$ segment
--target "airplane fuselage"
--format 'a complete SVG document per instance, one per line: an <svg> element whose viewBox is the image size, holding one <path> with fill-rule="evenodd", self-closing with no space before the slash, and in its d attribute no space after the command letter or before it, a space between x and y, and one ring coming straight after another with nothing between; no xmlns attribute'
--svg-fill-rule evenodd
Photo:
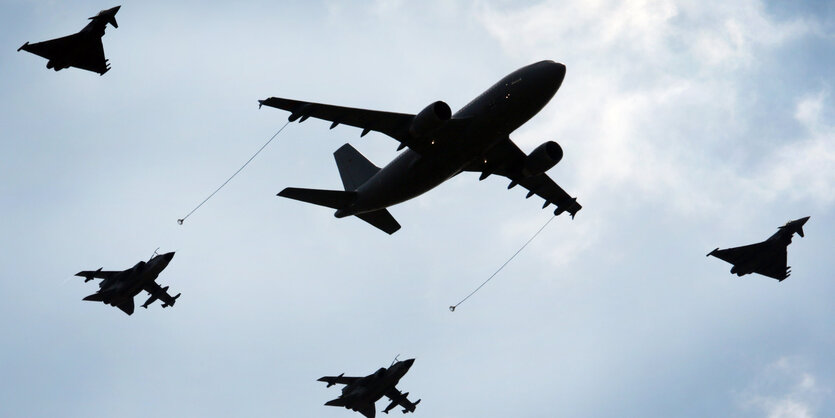
<svg viewBox="0 0 835 418"><path fill-rule="evenodd" d="M399 362L389 368L381 368L373 374L362 378L350 385L346 385L343 389L340 398L344 400L347 408L354 409L362 409L362 407L369 404L373 404L384 396L397 385L402 378L408 371L415 359L411 359Z"/></svg>
<svg viewBox="0 0 835 418"><path fill-rule="evenodd" d="M138 294L150 283L155 281L159 275L167 266L173 256L173 252L156 256L147 262L141 261L131 268L100 282L100 288L99 292L103 298L103 302L109 304L116 306L129 299L133 299Z"/></svg>
<svg viewBox="0 0 835 418"><path fill-rule="evenodd" d="M427 155L422 155L410 149L405 150L357 189L357 197L350 207L336 211L337 218L379 210L419 196L458 174L470 164L483 158L488 151L540 111L550 100L558 90L565 76L565 66L551 61L542 61L522 68L506 76L453 115L452 119L470 119L465 132L434 138L433 146L437 147L437 151Z"/></svg>

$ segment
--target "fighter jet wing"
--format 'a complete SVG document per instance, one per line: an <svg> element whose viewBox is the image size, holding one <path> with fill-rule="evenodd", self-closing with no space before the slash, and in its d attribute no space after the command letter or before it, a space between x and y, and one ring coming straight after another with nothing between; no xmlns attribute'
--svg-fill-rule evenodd
<svg viewBox="0 0 835 418"><path fill-rule="evenodd" d="M102 271L102 268L94 271L81 271L74 276L85 277L87 281L91 280L95 278L102 279L106 279L113 275L122 272L118 271Z"/></svg>
<svg viewBox="0 0 835 418"><path fill-rule="evenodd" d="M787 252L785 248L784 250L780 252L773 258L766 260L755 268L753 272L781 281L789 276L789 269L787 265Z"/></svg>
<svg viewBox="0 0 835 418"><path fill-rule="evenodd" d="M317 379L317 381L326 382L328 387L332 386L336 384L342 384L347 385L352 383L359 379L359 377L345 377L343 373L338 376L327 376Z"/></svg>
<svg viewBox="0 0 835 418"><path fill-rule="evenodd" d="M167 292L168 287L162 287L155 282L151 282L142 289L148 292L151 296L149 298L142 306L146 308L152 303L157 300L161 300L163 304L162 306L163 308L174 305L176 301L180 294L173 297Z"/></svg>
<svg viewBox="0 0 835 418"><path fill-rule="evenodd" d="M391 400L390 404L382 411L387 414L389 411L399 405L404 408L402 411L404 414L410 412L414 412L417 406L421 400L415 401L417 402L412 402L407 399L408 395L408 392L404 394L395 388L393 388L384 394Z"/></svg>
<svg viewBox="0 0 835 418"><path fill-rule="evenodd" d="M509 188L513 187L518 184L529 190L527 198L535 194L546 201L544 208L550 204L555 204L557 208L554 213L558 215L567 211L573 218L582 206L547 175L543 173L535 176L526 176L523 171L526 154L508 138L491 149L485 156L486 163L480 162L465 168L466 171L487 172L491 174L496 174L509 178L511 182Z"/></svg>
<svg viewBox="0 0 835 418"><path fill-rule="evenodd" d="M18 50L23 50L53 61L55 66L59 68L69 66L75 67L102 74L109 70L104 54L101 38L84 36L80 34L74 34L64 37L32 44L26 43Z"/></svg>
<svg viewBox="0 0 835 418"><path fill-rule="evenodd" d="M714 256L736 266L740 265L752 267L748 272L756 273L779 280L782 280L788 277L787 256L787 252L785 248L780 251L775 251L767 241L744 246L725 249L717 249L709 253L708 256Z"/></svg>
<svg viewBox="0 0 835 418"><path fill-rule="evenodd" d="M756 258L763 250L764 243L753 244L744 246L725 249L717 249L708 254L710 256L714 256L734 265L747 263L751 260Z"/></svg>
<svg viewBox="0 0 835 418"><path fill-rule="evenodd" d="M288 119L292 122L300 118L302 122L310 117L325 120L332 122L331 129L339 124L343 124L363 129L362 137L369 131L376 131L387 135L421 154L427 152L430 144L414 138L409 134L409 127L415 115L344 107L273 97L263 100L259 100L260 104L292 112Z"/></svg>

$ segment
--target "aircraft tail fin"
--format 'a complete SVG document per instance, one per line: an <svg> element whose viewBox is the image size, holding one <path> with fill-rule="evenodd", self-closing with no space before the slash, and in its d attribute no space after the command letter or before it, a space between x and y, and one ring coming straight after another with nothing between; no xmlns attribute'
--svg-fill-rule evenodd
<svg viewBox="0 0 835 418"><path fill-rule="evenodd" d="M135 308L134 301L132 298L130 298L120 304L116 305L117 307L128 315L132 315L132 312L133 314Z"/></svg>
<svg viewBox="0 0 835 418"><path fill-rule="evenodd" d="M349 144L345 144L333 153L344 187L345 191L354 191L380 170L380 168L376 166L367 159Z"/></svg>
<svg viewBox="0 0 835 418"><path fill-rule="evenodd" d="M341 191L297 188L289 187L281 191L277 196L288 198L335 209L341 209L347 207L356 197L356 193L352 191Z"/></svg>
<svg viewBox="0 0 835 418"><path fill-rule="evenodd" d="M357 214L356 216L375 227L391 235L402 227L386 209L382 209L376 211Z"/></svg>

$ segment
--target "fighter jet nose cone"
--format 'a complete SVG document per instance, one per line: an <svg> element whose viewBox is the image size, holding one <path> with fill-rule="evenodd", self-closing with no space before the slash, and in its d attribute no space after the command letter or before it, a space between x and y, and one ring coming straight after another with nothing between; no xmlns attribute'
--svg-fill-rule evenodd
<svg viewBox="0 0 835 418"><path fill-rule="evenodd" d="M808 216L803 218L802 218L799 220L801 224L805 224L810 218L810 216Z"/></svg>
<svg viewBox="0 0 835 418"><path fill-rule="evenodd" d="M412 359L408 359L403 361L403 362L407 367L411 367L415 360L414 358Z"/></svg>
<svg viewBox="0 0 835 418"><path fill-rule="evenodd" d="M164 258L169 261L172 259L173 259L175 252L170 252L165 254L164 253Z"/></svg>

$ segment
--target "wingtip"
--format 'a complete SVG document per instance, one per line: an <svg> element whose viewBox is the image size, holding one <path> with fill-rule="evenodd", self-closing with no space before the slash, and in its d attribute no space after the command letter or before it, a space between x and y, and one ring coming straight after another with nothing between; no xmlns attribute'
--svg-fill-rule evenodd
<svg viewBox="0 0 835 418"><path fill-rule="evenodd" d="M29 44L28 40L27 42L17 49L17 53L18 52L22 50L27 46L29 45Z"/></svg>
<svg viewBox="0 0 835 418"><path fill-rule="evenodd" d="M706 253L706 257L713 255L719 250L719 247L716 247L716 248L707 254Z"/></svg>

